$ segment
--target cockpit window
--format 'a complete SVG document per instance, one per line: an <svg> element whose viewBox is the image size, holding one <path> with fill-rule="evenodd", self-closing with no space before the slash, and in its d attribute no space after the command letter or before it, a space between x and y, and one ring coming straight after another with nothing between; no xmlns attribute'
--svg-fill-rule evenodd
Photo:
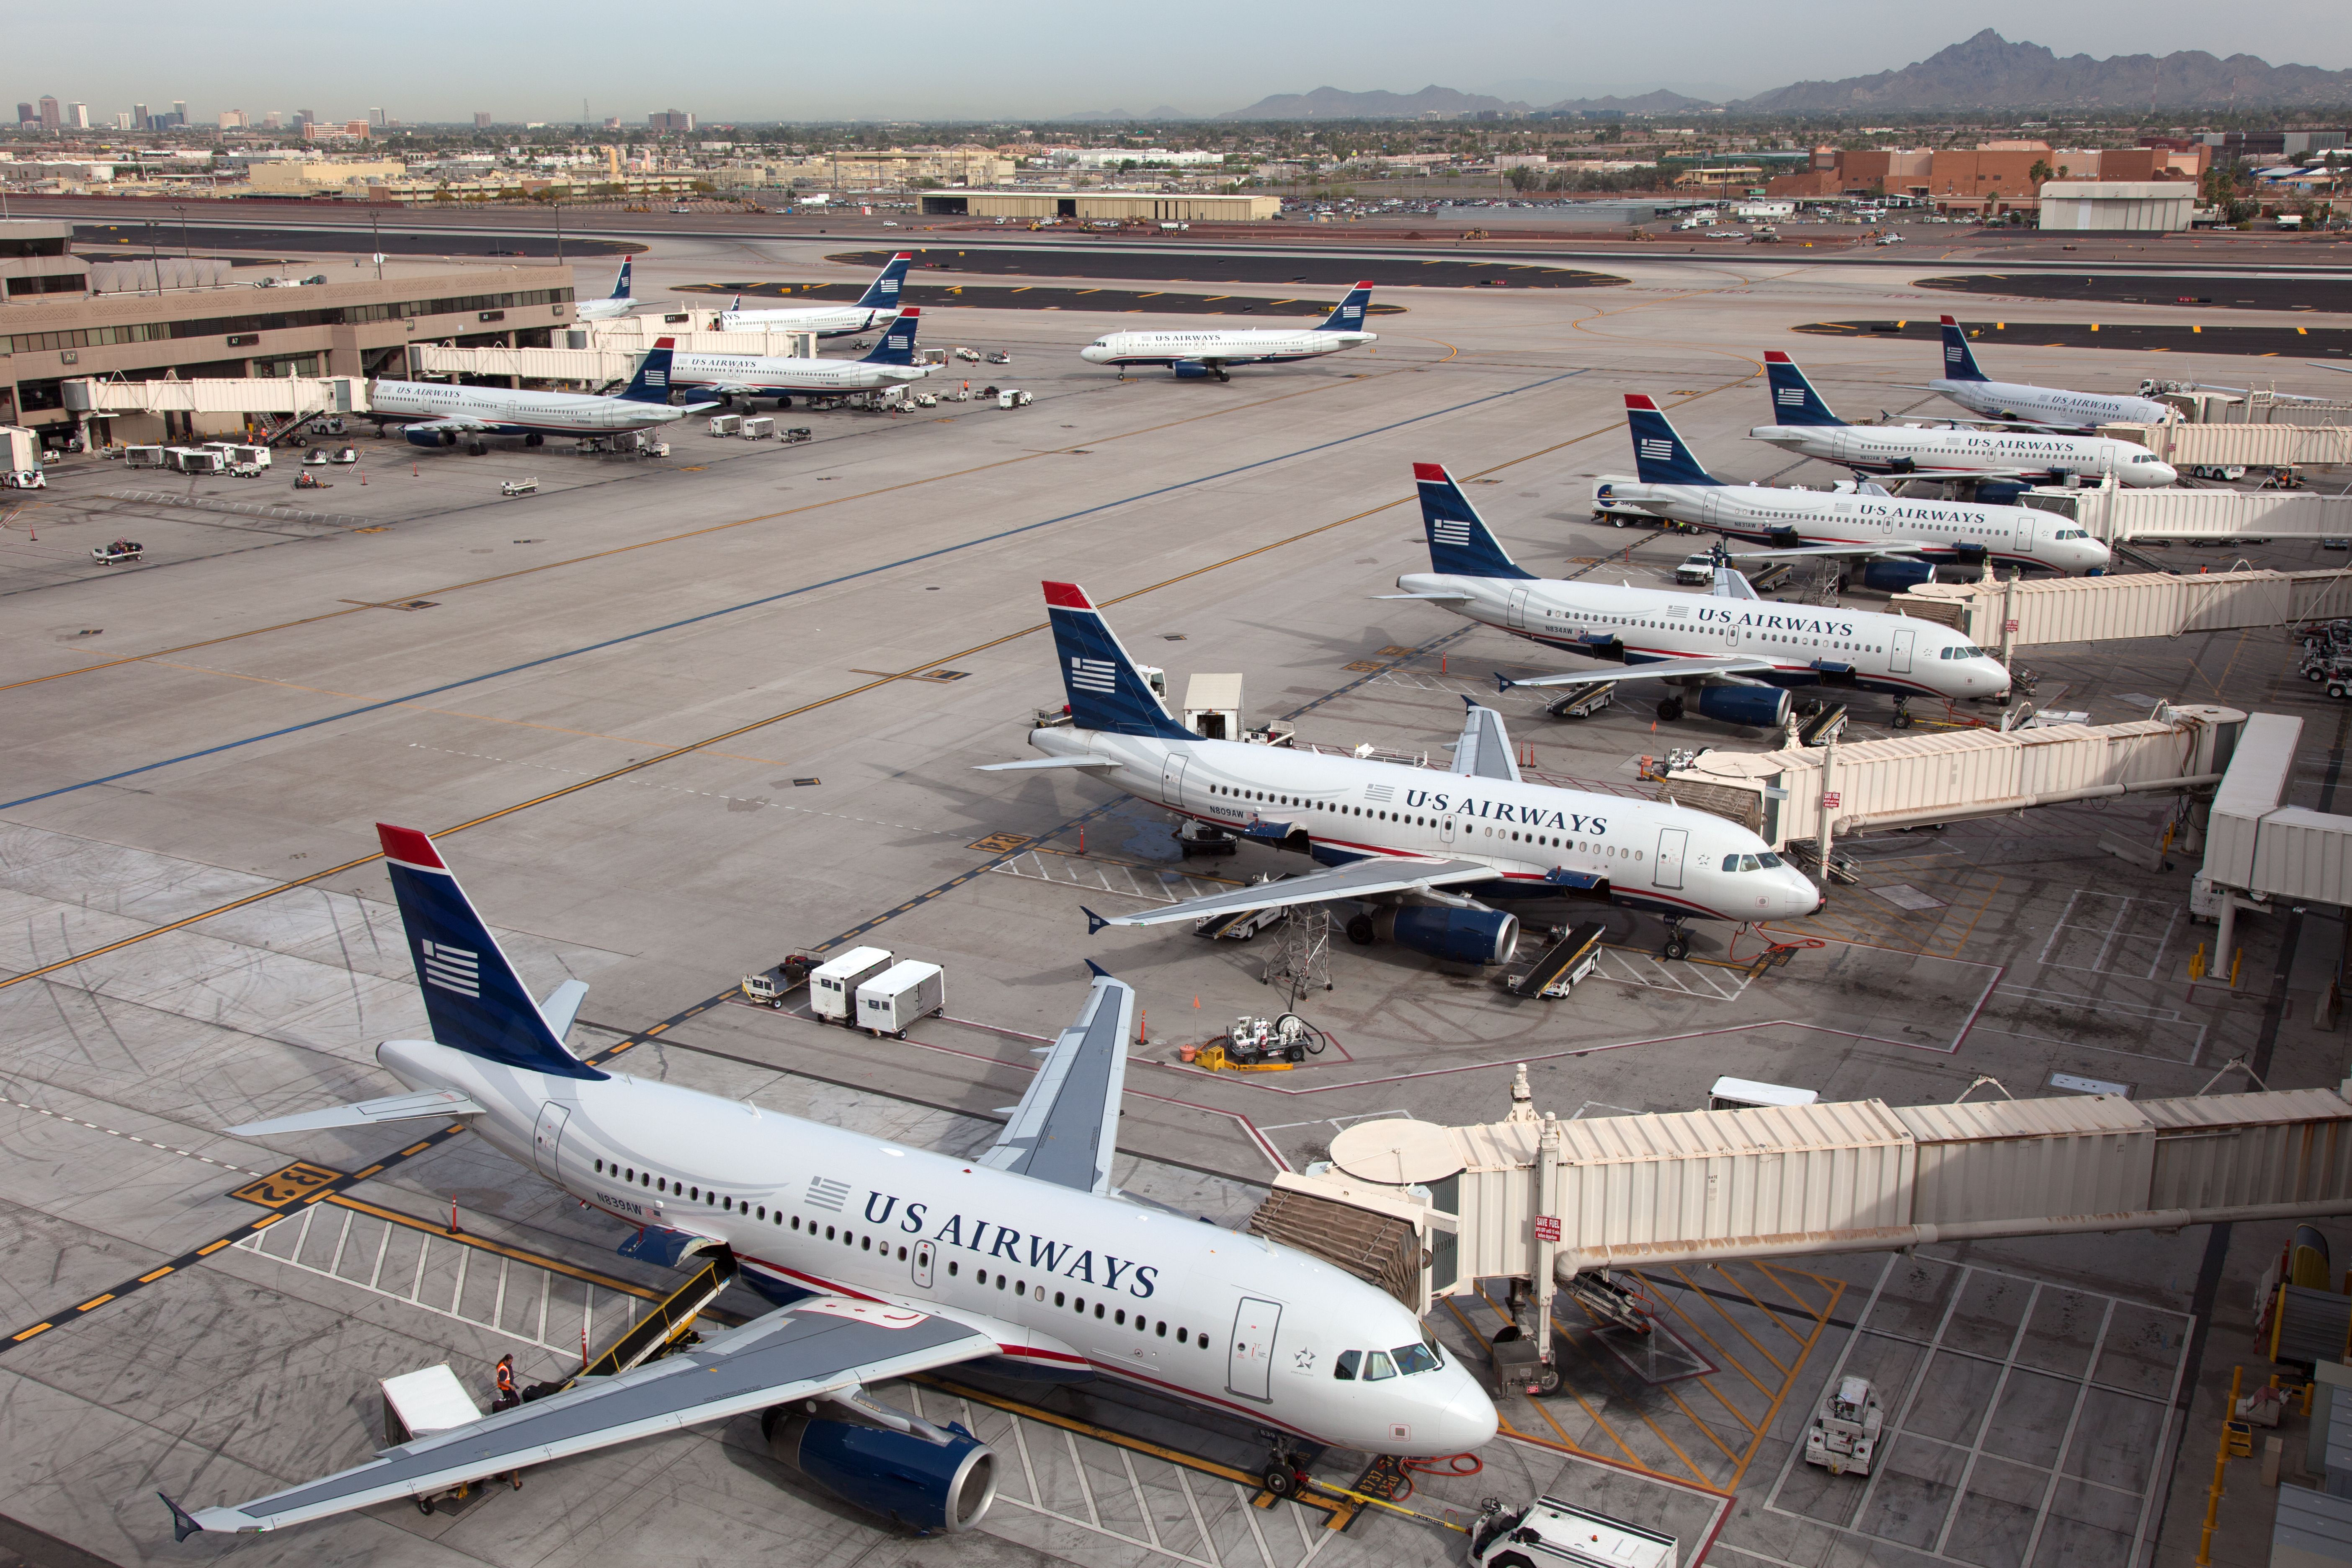
<svg viewBox="0 0 2352 1568"><path fill-rule="evenodd" d="M1401 1372L1406 1375L1436 1369L1442 1364L1430 1345L1417 1342L1398 1348L1391 1352Z"/></svg>
<svg viewBox="0 0 2352 1568"><path fill-rule="evenodd" d="M1994 657L1982 647L1972 645L1956 645L1940 649L1938 655L1941 660L1959 660Z"/></svg>
<svg viewBox="0 0 2352 1568"><path fill-rule="evenodd" d="M1388 1355L1385 1352L1375 1351L1366 1352L1362 1375L1364 1381L1378 1381L1396 1376L1396 1371Z"/></svg>
<svg viewBox="0 0 2352 1568"><path fill-rule="evenodd" d="M1362 1354L1355 1350L1339 1353L1335 1363L1334 1375L1336 1380L1351 1381L1357 1377Z"/></svg>
<svg viewBox="0 0 2352 1568"><path fill-rule="evenodd" d="M1764 868L1779 868L1784 863L1778 855L1768 851L1759 854L1727 854L1723 858L1723 870L1727 873L1748 872Z"/></svg>

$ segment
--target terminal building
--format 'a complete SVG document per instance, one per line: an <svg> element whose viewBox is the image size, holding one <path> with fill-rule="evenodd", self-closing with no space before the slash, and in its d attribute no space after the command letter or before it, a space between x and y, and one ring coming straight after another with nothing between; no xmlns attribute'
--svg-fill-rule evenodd
<svg viewBox="0 0 2352 1568"><path fill-rule="evenodd" d="M1280 213L1280 198L1271 195L1217 195L1108 190L1076 192L1045 190L973 190L923 193L920 210L924 216L963 216L1034 221L1057 218L1082 221L1249 222L1271 220Z"/></svg>
<svg viewBox="0 0 2352 1568"><path fill-rule="evenodd" d="M246 284L177 289L167 257L148 290L94 291L91 267L72 253L70 224L15 221L0 226L0 424L32 427L50 445L62 445L75 430L76 415L67 407L63 382L81 377L133 381L373 375L403 363L409 344L429 342L483 347L543 347L572 317L573 280L570 267L474 267L381 279L370 276L281 288ZM92 440L184 438L225 431L175 426L166 415L154 429L90 429ZM106 268L119 276L127 258Z"/></svg>

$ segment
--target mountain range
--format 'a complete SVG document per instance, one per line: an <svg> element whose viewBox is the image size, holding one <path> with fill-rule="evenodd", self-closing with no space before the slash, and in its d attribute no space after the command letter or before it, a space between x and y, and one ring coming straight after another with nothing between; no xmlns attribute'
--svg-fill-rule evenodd
<svg viewBox="0 0 2352 1568"><path fill-rule="evenodd" d="M1230 121L1465 118L1486 112L1512 115L1539 112L1676 115L1718 107L1734 113L1775 114L1882 113L1983 110L2147 110L2316 108L2352 105L2352 72L2297 65L2273 66L2252 55L2218 56L2193 50L2096 58L2082 54L2062 58L2039 44L2010 41L1990 28L1900 69L1831 81L1803 81L1724 103L1661 89L1635 97L1575 98L1543 105L1432 85L1411 94L1320 88L1310 92L1275 95L1215 118Z"/></svg>

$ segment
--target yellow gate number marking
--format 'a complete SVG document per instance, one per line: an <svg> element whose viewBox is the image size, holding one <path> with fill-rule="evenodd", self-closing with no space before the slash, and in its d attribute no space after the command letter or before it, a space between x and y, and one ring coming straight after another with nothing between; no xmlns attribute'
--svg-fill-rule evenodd
<svg viewBox="0 0 2352 1568"><path fill-rule="evenodd" d="M278 1209L295 1202L341 1177L341 1173L304 1162L298 1162L233 1191L232 1196L267 1208Z"/></svg>

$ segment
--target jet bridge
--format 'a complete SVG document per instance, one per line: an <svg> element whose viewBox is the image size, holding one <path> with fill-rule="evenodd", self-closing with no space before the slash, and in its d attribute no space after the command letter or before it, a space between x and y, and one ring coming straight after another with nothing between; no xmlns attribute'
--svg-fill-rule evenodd
<svg viewBox="0 0 2352 1568"><path fill-rule="evenodd" d="M2212 798L2202 868L2192 900L2193 910L2217 916L2215 955L2208 973L2227 976L2231 969L2237 916L2241 910L2263 911L2281 902L2352 908L2352 817L2284 804L2302 727L2299 718L2258 713L2250 720Z"/></svg>
<svg viewBox="0 0 2352 1568"><path fill-rule="evenodd" d="M2126 795L2208 789L2221 782L2248 717L2239 710L2210 705L2164 706L2149 720L2100 726L2057 724L2009 731L1972 729L1847 744L1800 746L1765 753L1710 750L1663 777L1659 797L1728 817L1759 834L1775 850L1803 841L1825 850L1843 834L2004 815L2030 807Z"/></svg>
<svg viewBox="0 0 2352 1568"><path fill-rule="evenodd" d="M2007 654L2013 648L2064 643L2181 636L2186 633L2296 625L2352 615L2352 573L2342 570L2151 573L2098 576L1916 585L1891 600L1892 610L1950 626L1981 646ZM2329 525L2352 537L2352 511Z"/></svg>
<svg viewBox="0 0 2352 1568"><path fill-rule="evenodd" d="M2312 1089L2137 1101L2108 1095L1892 1107L1878 1100L1757 1109L1559 1120L1536 1111L1522 1065L1503 1121L1453 1128L1402 1118L1355 1122L1333 1139L1329 1162L1280 1176L1262 1215L1279 1210L1283 1238L1330 1257L1306 1215L1322 1210L1332 1236L1384 1235L1379 1255L1392 1282L1395 1257L1419 1239L1420 1275L1405 1304L1424 1312L1433 1297L1472 1293L1484 1278L1527 1280L1544 1312L1552 1290L1608 1269L1906 1248L1928 1244L2352 1214L2352 1079L2335 1089ZM1333 1262L1370 1279L1362 1248Z"/></svg>

